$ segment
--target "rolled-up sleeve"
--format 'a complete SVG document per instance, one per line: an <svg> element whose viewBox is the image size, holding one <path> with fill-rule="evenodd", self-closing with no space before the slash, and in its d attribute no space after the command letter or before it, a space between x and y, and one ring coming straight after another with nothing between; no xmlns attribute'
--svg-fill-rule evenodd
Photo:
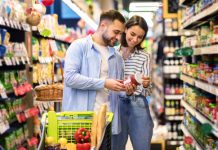
<svg viewBox="0 0 218 150"><path fill-rule="evenodd" d="M82 44L80 42L82 41L74 41L70 46L67 51L65 59L64 76L65 84L66 86L77 89L90 90L97 90L103 88L104 88L105 80L103 79L96 78L92 78L85 76L80 73L81 71L82 63L84 55Z"/></svg>

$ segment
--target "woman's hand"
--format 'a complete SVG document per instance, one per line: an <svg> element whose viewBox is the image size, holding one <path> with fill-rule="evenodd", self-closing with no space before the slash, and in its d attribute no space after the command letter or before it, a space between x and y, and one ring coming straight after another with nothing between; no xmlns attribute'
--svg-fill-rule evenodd
<svg viewBox="0 0 218 150"><path fill-rule="evenodd" d="M150 84L150 77L144 76L142 76L142 84L144 88L147 88Z"/></svg>
<svg viewBox="0 0 218 150"><path fill-rule="evenodd" d="M126 86L125 84L126 94L127 95L132 95L136 90L136 85L132 84L127 84Z"/></svg>

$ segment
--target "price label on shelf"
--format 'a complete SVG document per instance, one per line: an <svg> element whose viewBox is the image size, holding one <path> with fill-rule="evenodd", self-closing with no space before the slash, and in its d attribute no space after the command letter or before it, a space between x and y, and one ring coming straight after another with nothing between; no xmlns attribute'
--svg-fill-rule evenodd
<svg viewBox="0 0 218 150"><path fill-rule="evenodd" d="M4 18L5 22L7 26L10 26L8 18Z"/></svg>
<svg viewBox="0 0 218 150"><path fill-rule="evenodd" d="M18 24L17 24L19 29L21 30L21 28L22 30L21 25L19 21Z"/></svg>
<svg viewBox="0 0 218 150"><path fill-rule="evenodd" d="M5 25L5 21L4 21L3 17L0 16L0 25Z"/></svg>
<svg viewBox="0 0 218 150"><path fill-rule="evenodd" d="M58 49L55 41L53 40L49 40L49 43L51 47L52 51L55 51L53 52L58 51Z"/></svg>
<svg viewBox="0 0 218 150"><path fill-rule="evenodd" d="M47 79L48 84L52 84L52 79Z"/></svg>
<svg viewBox="0 0 218 150"><path fill-rule="evenodd" d="M27 31L28 32L32 31L30 30L30 26L28 24L24 23L22 23L22 26L23 30Z"/></svg>
<svg viewBox="0 0 218 150"><path fill-rule="evenodd" d="M19 58L17 57L15 57L15 62L16 60L17 65L20 65Z"/></svg>
<svg viewBox="0 0 218 150"><path fill-rule="evenodd" d="M30 61L28 56L26 56L26 60L29 65L30 65Z"/></svg>
<svg viewBox="0 0 218 150"><path fill-rule="evenodd" d="M47 79L44 79L44 84L47 85L48 83L47 84Z"/></svg>
<svg viewBox="0 0 218 150"><path fill-rule="evenodd" d="M13 21L10 19L9 18L10 25L13 29L14 27L15 29Z"/></svg>
<svg viewBox="0 0 218 150"><path fill-rule="evenodd" d="M216 96L218 96L218 88L215 89Z"/></svg>
<svg viewBox="0 0 218 150"><path fill-rule="evenodd" d="M41 62L41 57L39 55L38 60L40 64Z"/></svg>
<svg viewBox="0 0 218 150"><path fill-rule="evenodd" d="M6 65L8 66L8 63L6 57L3 58Z"/></svg>
<svg viewBox="0 0 218 150"><path fill-rule="evenodd" d="M8 61L7 57L4 57L5 64L8 66L9 65L10 65Z"/></svg>
<svg viewBox="0 0 218 150"><path fill-rule="evenodd" d="M15 65L16 65L16 62L15 57L12 57L11 60L12 60L12 64Z"/></svg>
<svg viewBox="0 0 218 150"><path fill-rule="evenodd" d="M13 20L14 27L17 29L18 29L17 22L18 21Z"/></svg>
<svg viewBox="0 0 218 150"><path fill-rule="evenodd" d="M38 81L39 85L43 85L43 81L41 80Z"/></svg>
<svg viewBox="0 0 218 150"><path fill-rule="evenodd" d="M25 61L24 57L21 57L21 60L23 64L26 64Z"/></svg>
<svg viewBox="0 0 218 150"><path fill-rule="evenodd" d="M38 103L37 105L39 109L40 113L41 114L42 114L44 110L43 103Z"/></svg>
<svg viewBox="0 0 218 150"><path fill-rule="evenodd" d="M42 63L46 63L45 57L42 57Z"/></svg>
<svg viewBox="0 0 218 150"><path fill-rule="evenodd" d="M1 92L1 97L4 99L8 98L6 92Z"/></svg>
<svg viewBox="0 0 218 150"><path fill-rule="evenodd" d="M49 107L48 104L48 103L49 102L45 102L44 104L43 102L43 105L46 111Z"/></svg>
<svg viewBox="0 0 218 150"><path fill-rule="evenodd" d="M46 57L46 62L49 63L51 62L50 59L51 61L50 57Z"/></svg>

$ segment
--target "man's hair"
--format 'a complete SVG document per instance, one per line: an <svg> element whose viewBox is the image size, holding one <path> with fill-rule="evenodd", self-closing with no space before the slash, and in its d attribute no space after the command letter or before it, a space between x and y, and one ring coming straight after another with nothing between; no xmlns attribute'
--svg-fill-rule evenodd
<svg viewBox="0 0 218 150"><path fill-rule="evenodd" d="M100 22L103 20L109 20L113 22L113 21L117 20L123 23L125 23L125 19L120 12L119 12L115 10L108 10L110 11L103 12L100 17Z"/></svg>
<svg viewBox="0 0 218 150"><path fill-rule="evenodd" d="M143 49L143 47L141 47L141 44L146 37L148 30L148 26L146 22L142 17L136 15L134 16L133 16L126 22L125 27L127 29L133 26L139 25L137 26L141 27L144 30L145 34L143 37L142 41L137 45L134 47L139 50ZM128 45L126 39L126 33L124 33L126 32L122 33L121 40L121 45L125 47L129 46Z"/></svg>

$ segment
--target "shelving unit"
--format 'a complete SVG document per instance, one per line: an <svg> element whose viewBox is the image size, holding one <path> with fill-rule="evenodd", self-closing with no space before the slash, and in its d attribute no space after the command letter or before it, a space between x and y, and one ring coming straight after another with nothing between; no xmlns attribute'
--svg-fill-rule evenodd
<svg viewBox="0 0 218 150"><path fill-rule="evenodd" d="M210 43L204 44L202 39L197 39L203 37L203 34L199 34L187 39L184 43L184 47L188 47L188 40L190 40L190 44L193 51L193 56L183 56L183 58L186 62L185 63L191 66L192 64L197 66L198 73L196 72L197 75L190 74L189 72L183 70L183 72L179 78L185 83L186 93L184 94L184 98L181 102L187 113L191 115L195 121L189 122L189 125L194 127L198 126L200 127L207 124L207 125L212 127L211 134L214 136L208 135L212 140L213 145L218 136L218 132L217 123L216 119L204 111L208 106L204 105L205 99L212 100L208 102L216 108L216 104L218 93L218 86L211 82L209 84L207 77L205 79L201 78L200 73L202 71L206 71L200 67L200 62L205 65L204 61L205 57L209 59L214 57L218 52L218 47L216 43ZM198 8L202 10L183 22L181 29L191 29L198 30L203 28L203 26L211 27L211 23L210 21L217 18L218 6L218 2L214 0L212 4L209 1L200 7ZM196 135L194 136L188 130L185 125L182 125L182 130L185 136L191 136L194 141L193 146L198 150L202 150L206 148L201 146L206 146L207 137L204 139L196 137L202 130L195 129ZM193 8L198 6L192 6L198 1L181 0L179 5L186 5L186 9L188 7ZM198 98L200 92L203 96L202 97L202 101L197 100L197 96ZM190 117L187 117L188 119L185 118L184 123L189 121ZM212 27L210 32L212 33L211 38L212 40L213 34ZM195 40L191 40L197 38L195 45ZM191 98L191 94L193 94L193 98ZM210 39L206 40L210 41Z"/></svg>
<svg viewBox="0 0 218 150"><path fill-rule="evenodd" d="M0 147L3 147L7 149L18 148L20 147L31 148L27 141L29 138L33 137L32 130L32 124L31 117L29 117L24 113L28 113L28 110L33 108L32 103L33 99L28 96L32 94L30 89L24 93L18 93L17 89L23 86L24 88L24 83L23 77L26 83L31 84L31 82L28 74L29 70L28 69L31 63L28 54L29 49L28 48L30 43L26 43L25 40L28 36L27 34L31 33L31 29L29 25L24 22L20 22L16 20L9 19L5 17L0 16L0 28L6 31L10 34L10 38L9 43L17 46L17 49L12 46L10 50L11 54L8 53L8 47L6 47L7 53L3 55L0 59L0 79L1 89L0 102L1 108L0 123L1 128L0 137ZM6 90L6 84L5 80L11 80L10 83L7 81L7 85L11 84L10 90ZM26 120L20 118L22 113ZM20 56L16 51L19 47ZM23 72L21 77L20 75L21 72ZM17 81L15 85L15 80ZM16 78L16 74L18 77Z"/></svg>
<svg viewBox="0 0 218 150"><path fill-rule="evenodd" d="M203 150L200 145L199 145L195 139L185 126L184 124L181 124L181 128L185 136L189 136L192 137L192 138L194 141L192 145L197 148L195 149L197 150ZM182 148L184 149L183 145Z"/></svg>
<svg viewBox="0 0 218 150"><path fill-rule="evenodd" d="M218 2L212 4L201 12L190 18L189 21L184 22L182 26L183 29L191 28L192 27L199 24L200 21L204 21L206 20L217 13L218 11Z"/></svg>
<svg viewBox="0 0 218 150"><path fill-rule="evenodd" d="M169 23L175 23L175 20L170 21L166 19L163 20L154 25L154 33L156 37L155 40L153 51L154 62L151 64L155 64L153 70L152 78L153 78L154 87L153 94L154 100L161 99L163 112L161 116L162 119L160 124L164 124L168 131L165 141L166 143L166 149L174 149L183 143L182 138L182 133L180 129L180 124L183 119L183 112L179 101L183 98L182 91L182 82L179 78L179 76L182 58L180 57L176 57L172 52L179 47L181 42L180 36L189 32L180 31L175 29L171 30L168 27ZM159 29L163 29L162 33L156 33L161 30Z"/></svg>
<svg viewBox="0 0 218 150"><path fill-rule="evenodd" d="M182 101L181 100L182 104L189 113L193 116L199 121L202 123L207 123L211 125L213 129L212 132L217 138L218 136L218 129L214 123L215 122L213 122L208 119L198 111L194 108L188 104L188 103L183 100Z"/></svg>
<svg viewBox="0 0 218 150"><path fill-rule="evenodd" d="M197 79L195 79L186 75L182 74L181 76L181 80L182 80L187 83L203 90L208 92L209 93L216 95L218 95L218 86L213 85L199 80Z"/></svg>

